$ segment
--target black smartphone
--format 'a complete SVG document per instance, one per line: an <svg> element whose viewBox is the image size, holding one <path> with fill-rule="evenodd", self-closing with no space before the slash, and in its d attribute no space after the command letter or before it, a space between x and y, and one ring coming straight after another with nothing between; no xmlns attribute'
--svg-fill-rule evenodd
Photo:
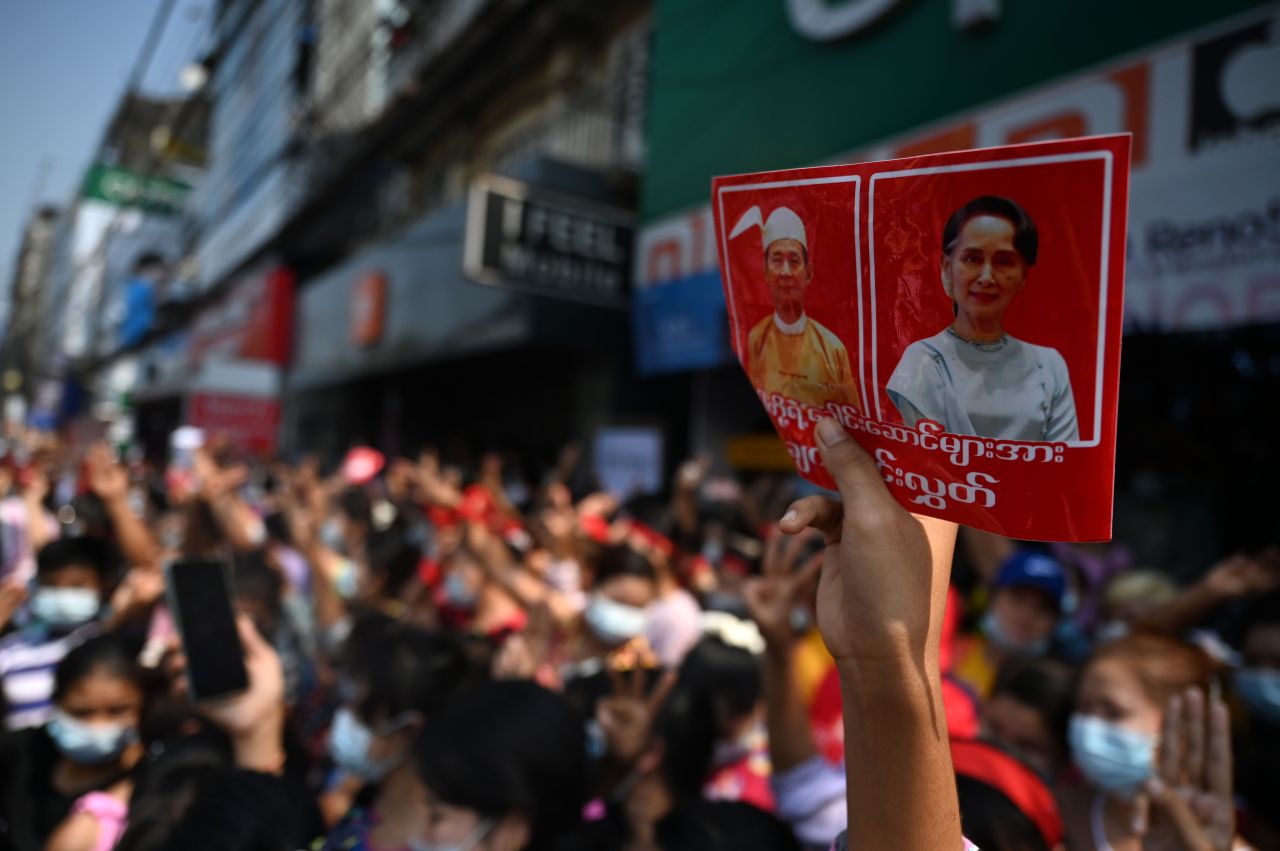
<svg viewBox="0 0 1280 851"><path fill-rule="evenodd" d="M166 592L169 606L180 636L185 656L189 695L193 700L204 701L231 696L245 690L249 685L232 604L233 597L230 564L224 560L205 558L186 558L170 562L166 568Z"/></svg>

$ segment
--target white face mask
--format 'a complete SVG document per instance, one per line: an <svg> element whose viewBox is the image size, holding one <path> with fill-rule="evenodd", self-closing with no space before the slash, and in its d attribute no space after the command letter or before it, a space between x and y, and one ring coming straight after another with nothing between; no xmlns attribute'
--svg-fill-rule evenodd
<svg viewBox="0 0 1280 851"><path fill-rule="evenodd" d="M335 714L329 736L329 749L334 762L342 769L366 781L379 782L403 760L403 755L393 755L382 760L371 759L369 752L376 736L385 735L403 727L410 719L409 714L405 713L391 720L376 732L358 720L353 712L346 707L340 707Z"/></svg>
<svg viewBox="0 0 1280 851"><path fill-rule="evenodd" d="M137 740L137 730L130 725L118 724L86 723L55 708L46 729L59 751L73 762L84 765L94 765L114 761L131 744Z"/></svg>
<svg viewBox="0 0 1280 851"><path fill-rule="evenodd" d="M648 616L645 609L623 604L601 594L594 594L583 613L588 626L605 644L620 645L644 633L648 623Z"/></svg>
<svg viewBox="0 0 1280 851"><path fill-rule="evenodd" d="M100 597L97 591L87 588L61 588L38 586L34 592L28 605L31 612L39 620L56 629L74 627L92 620L97 614L101 606Z"/></svg>
<svg viewBox="0 0 1280 851"><path fill-rule="evenodd" d="M410 838L408 844L412 851L472 851L492 830L496 825L496 821L491 818L485 818L480 821L470 834L458 843L448 844L441 844L429 842L416 838Z"/></svg>
<svg viewBox="0 0 1280 851"><path fill-rule="evenodd" d="M1093 785L1105 791L1125 796L1132 796L1140 790L1144 782L1153 775L1157 737L1124 728L1095 717L1076 714L1070 719L1069 742L1074 762Z"/></svg>

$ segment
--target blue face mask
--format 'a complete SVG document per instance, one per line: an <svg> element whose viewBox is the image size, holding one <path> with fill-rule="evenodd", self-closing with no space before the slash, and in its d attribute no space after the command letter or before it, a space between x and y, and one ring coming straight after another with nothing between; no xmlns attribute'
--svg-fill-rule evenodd
<svg viewBox="0 0 1280 851"><path fill-rule="evenodd" d="M96 616L101 606L100 597L96 590L88 588L62 588L38 586L34 592L28 605L31 612L36 618L54 629L68 629L88 622Z"/></svg>
<svg viewBox="0 0 1280 851"><path fill-rule="evenodd" d="M429 842L416 838L410 838L408 845L412 851L472 851L492 830L497 822L491 818L485 818L480 821L472 832L460 842L451 844L441 844Z"/></svg>
<svg viewBox="0 0 1280 851"><path fill-rule="evenodd" d="M1280 670L1260 668L1244 668L1236 672L1234 679L1235 687L1250 713L1264 721L1280 725Z"/></svg>
<svg viewBox="0 0 1280 851"><path fill-rule="evenodd" d="M90 724L79 720L59 710L55 709L46 729L59 751L72 762L84 765L102 764L116 760L128 746L137 740L137 732L134 727L120 724Z"/></svg>
<svg viewBox="0 0 1280 851"><path fill-rule="evenodd" d="M475 608L477 594L467 583L459 572L455 570L446 577L444 584L444 595L451 606L469 612Z"/></svg>
<svg viewBox="0 0 1280 851"><path fill-rule="evenodd" d="M1010 655L1022 658L1041 658L1049 652L1050 640L1047 636L1031 642L1019 642L1009 635L995 616L994 612L988 611L984 616L981 622L981 629L984 635L1000 650Z"/></svg>
<svg viewBox="0 0 1280 851"><path fill-rule="evenodd" d="M1156 737L1130 730L1094 717L1075 714L1070 720L1069 740L1074 762L1092 785L1106 792L1127 796L1136 794L1146 780L1153 776Z"/></svg>
<svg viewBox="0 0 1280 851"><path fill-rule="evenodd" d="M340 768L368 782L379 782L404 759L402 753L381 760L373 760L369 754L375 735L392 733L409 721L408 716L399 716L389 722L377 733L359 721L350 709L342 706L335 714L330 732L329 745L330 754Z"/></svg>

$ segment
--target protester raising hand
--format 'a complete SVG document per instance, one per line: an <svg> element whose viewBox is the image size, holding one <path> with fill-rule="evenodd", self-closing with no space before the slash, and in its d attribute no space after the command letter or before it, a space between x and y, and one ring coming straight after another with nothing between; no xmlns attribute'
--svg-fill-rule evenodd
<svg viewBox="0 0 1280 851"><path fill-rule="evenodd" d="M113 628L131 621L141 622L151 614L152 608L164 593L164 577L160 571L148 568L135 567L128 570L110 598L110 617L106 624Z"/></svg>
<svg viewBox="0 0 1280 851"><path fill-rule="evenodd" d="M609 668L612 695L601 698L597 705L595 719L601 730L610 755L622 763L629 763L639 758L649 743L655 718L678 681L674 670L664 673L646 697L644 692L648 676L647 670L637 669L628 674Z"/></svg>
<svg viewBox="0 0 1280 851"><path fill-rule="evenodd" d="M149 568L158 574L161 547L155 536L142 519L135 514L129 503L129 473L105 443L99 442L90 447L86 455L86 464L89 488L102 502L110 519L121 549L130 565Z"/></svg>
<svg viewBox="0 0 1280 851"><path fill-rule="evenodd" d="M848 795L848 824L877 826L850 837L850 849L958 849L962 847L957 799L942 702L938 652L947 586L956 532L955 524L911 515L890 494L873 459L832 419L823 419L815 429L823 464L837 482L841 502L813 496L794 502L779 524L783 531L796 535L808 527L820 530L826 539L817 604L818 627L837 664L843 694Z"/></svg>
<svg viewBox="0 0 1280 851"><path fill-rule="evenodd" d="M19 476L19 492L26 511L28 534L32 551L38 551L51 540L57 537L56 524L50 519L46 523L47 517L44 505L50 491L50 483L47 473L38 465L33 465L24 474Z"/></svg>
<svg viewBox="0 0 1280 851"><path fill-rule="evenodd" d="M1229 717L1225 704L1216 697L1207 702L1199 689L1188 689L1185 694L1172 697L1164 714L1159 761L1159 776L1147 782L1146 791L1149 797L1149 826L1143 841L1144 851L1230 851L1235 841L1235 815L1232 786L1232 761Z"/></svg>
<svg viewBox="0 0 1280 851"><path fill-rule="evenodd" d="M762 564L762 576L750 579L744 586L744 600L752 619L756 621L768 645L782 649L789 648L797 636L793 620L795 612L812 596L812 585L822 569L824 559L822 554L816 554L801 564L797 564L809 540L808 534L790 536L776 535L767 543Z"/></svg>
<svg viewBox="0 0 1280 851"><path fill-rule="evenodd" d="M1242 600L1262 595L1280 587L1280 551L1273 547L1256 556L1240 553L1234 554L1217 563L1197 582L1162 604L1153 607L1139 618L1136 626L1143 630L1160 631L1175 635L1193 627L1224 606Z"/></svg>
<svg viewBox="0 0 1280 851"><path fill-rule="evenodd" d="M1211 594L1224 601L1228 601L1261 595L1280 587L1280 553L1273 547L1258 556L1236 554L1215 566L1201 581Z"/></svg>
<svg viewBox="0 0 1280 851"><path fill-rule="evenodd" d="M528 620L523 631L511 634L494 655L491 667L493 679L532 679L547 688L555 690L560 686L557 673L549 663L556 629L555 618L548 603L543 602L532 605L528 611Z"/></svg>
<svg viewBox="0 0 1280 851"><path fill-rule="evenodd" d="M120 463L114 458L110 449L105 443L99 442L90 447L85 457L89 488L105 503L110 505L127 499L129 487L128 473Z"/></svg>
<svg viewBox="0 0 1280 851"><path fill-rule="evenodd" d="M748 580L743 589L745 605L765 640L764 686L770 755L774 772L786 772L816 757L818 753L803 694L792 657L798 635L793 620L794 614L805 602L813 599L813 583L822 567L824 559L823 553L816 553L801 565L799 561L811 535L816 532L791 536L774 535L766 547L762 567L762 576Z"/></svg>

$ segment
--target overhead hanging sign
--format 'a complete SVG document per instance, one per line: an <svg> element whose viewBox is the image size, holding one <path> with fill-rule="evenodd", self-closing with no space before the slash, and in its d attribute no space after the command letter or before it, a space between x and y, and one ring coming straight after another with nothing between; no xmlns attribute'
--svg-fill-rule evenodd
<svg viewBox="0 0 1280 851"><path fill-rule="evenodd" d="M173 215L181 210L191 190L187 184L164 177L145 174L95 163L86 174L82 197L99 200L115 206L139 208L151 214L164 215Z"/></svg>
<svg viewBox="0 0 1280 851"><path fill-rule="evenodd" d="M468 277L480 283L519 289L543 295L616 307L625 307L631 271L633 231L629 212L569 196L548 193L520 182L496 176L486 176L477 180L470 191L463 267Z"/></svg>

